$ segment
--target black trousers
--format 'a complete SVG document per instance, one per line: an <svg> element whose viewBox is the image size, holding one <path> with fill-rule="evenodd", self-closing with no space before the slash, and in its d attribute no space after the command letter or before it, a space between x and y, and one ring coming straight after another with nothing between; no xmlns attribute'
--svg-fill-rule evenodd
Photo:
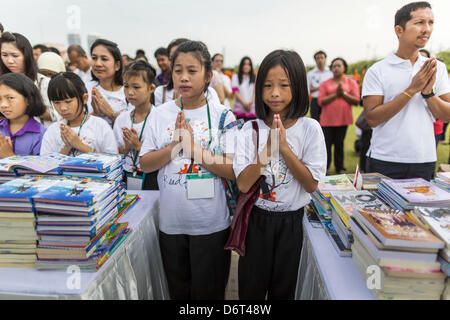
<svg viewBox="0 0 450 320"><path fill-rule="evenodd" d="M327 169L329 169L331 162L331 149L334 144L334 163L336 172L342 171L340 170L345 170L344 165L344 142L346 134L347 128L349 126L340 126L338 127L322 127L324 135L327 151Z"/></svg>
<svg viewBox="0 0 450 320"><path fill-rule="evenodd" d="M370 143L372 134L372 130L362 130L362 132L360 140L360 162L359 166L361 172L368 172L370 171L366 171L366 160L367 156L366 155L370 147Z"/></svg>
<svg viewBox="0 0 450 320"><path fill-rule="evenodd" d="M157 180L158 170L153 172L147 173L146 174L144 181L143 190L159 190L158 182ZM127 184L127 176L126 174L129 172L124 171L125 175L124 174L124 183Z"/></svg>
<svg viewBox="0 0 450 320"><path fill-rule="evenodd" d="M311 98L310 108L310 112L311 118L312 118L316 120L320 123L321 108L318 103L318 98Z"/></svg>
<svg viewBox="0 0 450 320"><path fill-rule="evenodd" d="M302 226L303 208L293 212L271 212L260 209L255 206L250 215L246 238L246 255L239 258L238 272L239 298L245 300L264 300L266 296L270 300L294 300L299 263L302 246L303 233Z"/></svg>
<svg viewBox="0 0 450 320"><path fill-rule="evenodd" d="M377 172L394 179L422 178L429 181L433 178L436 166L436 162L422 163L402 163L390 162L379 160L369 157L367 157L367 161L366 166L367 172Z"/></svg>
<svg viewBox="0 0 450 320"><path fill-rule="evenodd" d="M160 231L159 236L161 253L171 299L176 300L224 300L225 296L225 290L228 279L230 267L231 252L224 249L229 233L229 228L222 231L207 235L189 236L191 235L172 235L166 234Z"/></svg>

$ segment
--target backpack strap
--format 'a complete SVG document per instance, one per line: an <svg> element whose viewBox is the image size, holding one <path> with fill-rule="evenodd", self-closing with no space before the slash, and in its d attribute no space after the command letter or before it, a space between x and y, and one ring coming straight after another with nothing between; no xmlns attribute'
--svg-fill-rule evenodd
<svg viewBox="0 0 450 320"><path fill-rule="evenodd" d="M227 114L232 110L227 108L222 112L220 119L218 128L219 132L223 132L236 126L239 128L243 127L244 121L243 119L239 119L231 122L225 126L224 124L226 119Z"/></svg>

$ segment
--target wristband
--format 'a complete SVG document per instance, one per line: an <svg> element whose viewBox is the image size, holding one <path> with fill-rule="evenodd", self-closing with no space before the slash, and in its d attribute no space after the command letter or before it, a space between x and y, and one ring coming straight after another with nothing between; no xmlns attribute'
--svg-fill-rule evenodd
<svg viewBox="0 0 450 320"><path fill-rule="evenodd" d="M402 92L402 93L411 99L413 97L405 91Z"/></svg>

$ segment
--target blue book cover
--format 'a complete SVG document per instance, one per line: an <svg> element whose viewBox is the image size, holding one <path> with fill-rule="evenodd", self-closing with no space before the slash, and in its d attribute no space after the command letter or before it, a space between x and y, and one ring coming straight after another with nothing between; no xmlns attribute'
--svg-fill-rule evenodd
<svg viewBox="0 0 450 320"><path fill-rule="evenodd" d="M93 172L109 172L113 168L117 167L121 163L123 159L122 155L115 154L97 153L85 153L61 163L59 167L65 171L68 170L77 170Z"/></svg>
<svg viewBox="0 0 450 320"><path fill-rule="evenodd" d="M0 201L31 201L31 197L47 189L61 181L62 177L35 176L26 176L15 179L0 185Z"/></svg>
<svg viewBox="0 0 450 320"><path fill-rule="evenodd" d="M54 185L47 189L33 196L33 201L37 202L69 204L68 205L90 206L106 197L118 187L117 182L102 179L84 178L71 177L71 178Z"/></svg>

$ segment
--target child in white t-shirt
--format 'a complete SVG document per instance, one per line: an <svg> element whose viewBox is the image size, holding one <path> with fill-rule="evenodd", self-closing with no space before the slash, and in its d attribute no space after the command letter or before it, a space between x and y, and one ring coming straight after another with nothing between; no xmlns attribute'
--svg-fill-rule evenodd
<svg viewBox="0 0 450 320"><path fill-rule="evenodd" d="M230 252L223 249L229 234L230 218L223 183L220 177L234 179L232 161L228 159L234 152L233 140L226 137L235 134L233 130L227 132L222 136L218 129L220 120L226 108L204 96L212 76L210 54L202 42L190 41L180 45L175 52L172 62L172 75L175 88L181 95L179 99L167 103L162 107L154 108L145 132L145 137L141 152L140 164L142 169L147 172L159 169L158 180L160 191L160 246L171 299L224 299L225 289L230 263ZM224 125L234 122L235 118L232 112L227 112Z"/></svg>
<svg viewBox="0 0 450 320"><path fill-rule="evenodd" d="M54 152L74 156L83 153L91 152L118 153L117 146L112 129L105 120L88 114L86 103L88 96L86 88L80 77L71 72L65 72L54 76L50 81L48 93L49 99L55 108L64 120L53 123L47 130L43 137L40 153L42 155Z"/></svg>
<svg viewBox="0 0 450 320"><path fill-rule="evenodd" d="M153 108L150 101L151 95L155 89L154 81L155 77L155 69L150 66L147 62L141 60L127 64L124 74L124 87L126 96L128 101L135 106L135 110L122 112L116 119L114 126L114 132L119 148L119 152L125 156L124 170L126 175L125 181L127 185L127 190L158 190L157 175L157 171L146 174L140 169L139 158L139 153L143 144L145 127L149 125L149 117Z"/></svg>
<svg viewBox="0 0 450 320"><path fill-rule="evenodd" d="M263 60L258 73L255 98L259 140L259 145L255 146L252 136L254 131L252 122L247 122L241 130L241 135L238 141L233 166L240 191L247 192L262 175L266 177L260 184L260 195L250 215L246 239L246 255L239 258L239 298L248 300L263 299L267 296L269 300L290 299L294 298L298 268L302 244L302 220L304 208L311 200L310 193L316 189L319 182L325 177L327 157L324 135L318 122L304 116L308 113L309 102L305 67L299 55L292 51L277 50L271 53Z"/></svg>
<svg viewBox="0 0 450 320"><path fill-rule="evenodd" d="M241 118L247 121L256 118L255 109L255 76L251 59L249 57L245 57L241 59L238 73L233 76L231 81L232 83L232 88L235 97L234 102L233 111L237 118Z"/></svg>

